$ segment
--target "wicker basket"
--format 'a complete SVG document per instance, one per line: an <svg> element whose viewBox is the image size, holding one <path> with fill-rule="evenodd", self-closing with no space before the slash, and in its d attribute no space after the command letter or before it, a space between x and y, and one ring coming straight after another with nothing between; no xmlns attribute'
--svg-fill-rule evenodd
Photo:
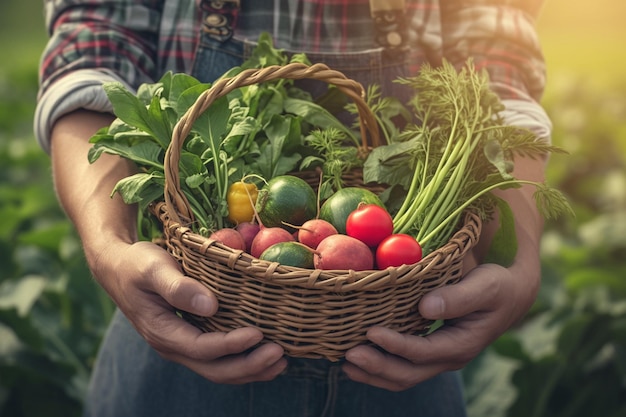
<svg viewBox="0 0 626 417"><path fill-rule="evenodd" d="M357 345L367 343L366 330L373 326L385 326L404 333L419 334L427 330L432 323L419 315L417 305L423 295L432 289L457 282L461 277L463 255L477 243L481 227L479 216L468 213L459 229L445 246L429 254L416 264L372 271L332 270L313 270L286 266L257 259L244 252L231 249L215 241L195 233L188 226L193 219L190 207L180 188L178 167L182 144L196 119L217 99L242 86L279 79L317 79L336 86L356 103L358 109L364 148L368 146L366 140L368 135L373 146L378 144L378 129L374 118L363 100L364 92L360 84L321 64L310 66L295 63L256 70L246 70L231 78L219 80L203 93L176 126L165 160L165 201L154 206L153 210L163 224L165 245L174 258L179 261L185 274L198 280L215 293L220 305L216 316L207 318L194 316L183 312L184 317L204 331L228 331L238 327L253 326L263 331L266 340L280 344L290 357L323 358L333 361L341 359L347 350ZM365 186L358 172L346 179L348 186Z"/></svg>

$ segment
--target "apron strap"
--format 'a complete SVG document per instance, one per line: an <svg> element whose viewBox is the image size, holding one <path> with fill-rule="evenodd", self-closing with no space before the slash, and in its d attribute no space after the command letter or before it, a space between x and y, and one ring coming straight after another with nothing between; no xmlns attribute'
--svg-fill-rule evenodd
<svg viewBox="0 0 626 417"><path fill-rule="evenodd" d="M406 41L406 24L405 20L406 10L405 0L369 0L371 17L373 21L375 40L380 46L395 49L402 47ZM231 38L236 25L238 13L240 6L240 0L200 0L200 6L205 15L202 27L204 32L215 39L222 42Z"/></svg>
<svg viewBox="0 0 626 417"><path fill-rule="evenodd" d="M406 24L405 20L406 12L405 0L370 0L370 11L374 27L375 40L380 46L395 49L402 47L405 43L407 39Z"/></svg>
<svg viewBox="0 0 626 417"><path fill-rule="evenodd" d="M200 0L200 7L204 14L204 18L202 26L202 30L211 37L221 42L223 42L231 38L237 21L238 12L240 8L240 0Z"/></svg>

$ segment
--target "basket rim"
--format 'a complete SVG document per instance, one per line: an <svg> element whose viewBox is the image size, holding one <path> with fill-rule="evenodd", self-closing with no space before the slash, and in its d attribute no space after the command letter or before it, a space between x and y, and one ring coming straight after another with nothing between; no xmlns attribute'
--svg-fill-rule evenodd
<svg viewBox="0 0 626 417"><path fill-rule="evenodd" d="M252 279L256 279L267 284L342 292L356 291L365 289L374 290L405 283L425 274L433 267L445 259L460 259L477 243L482 227L482 219L478 214L470 210L465 212L462 225L453 235L447 243L426 255L417 263L379 270L333 270L311 269L289 266L256 258L243 250L233 249L215 240L196 233L190 228L174 221L169 217L168 206L162 202L155 205L153 211L161 220L166 230L165 234L175 238L184 248L228 267L234 272L243 272Z"/></svg>
<svg viewBox="0 0 626 417"><path fill-rule="evenodd" d="M193 215L189 201L181 189L180 180L179 165L183 143L191 131L194 124L201 114L208 110L214 101L241 87L282 79L312 79L322 81L335 86L354 102L357 108L362 142L359 149L368 149L367 137L369 137L375 147L381 145L381 139L378 122L375 116L365 100L366 92L362 84L349 78L340 71L332 69L325 64L319 63L310 65L297 62L292 62L284 65L273 65L261 68L245 69L233 76L218 79L206 90L202 92L191 107L183 114L174 127L170 143L167 148L164 159L164 172L165 176L164 195L165 203L173 208L170 214L172 218L180 223L193 220Z"/></svg>

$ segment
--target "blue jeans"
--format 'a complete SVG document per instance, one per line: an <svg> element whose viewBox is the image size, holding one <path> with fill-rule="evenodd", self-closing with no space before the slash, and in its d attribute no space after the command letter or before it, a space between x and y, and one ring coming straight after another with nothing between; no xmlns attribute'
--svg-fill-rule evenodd
<svg viewBox="0 0 626 417"><path fill-rule="evenodd" d="M393 417L397 416L430 417L465 417L458 373L447 373L437 376L406 391L392 392L351 381L345 375L338 364L322 360L290 358L288 370L272 381L238 385L214 384L180 365L163 359L140 337L119 310L115 315L100 351L87 398L85 416L94 417L203 417L305 417L309 416L324 417Z"/></svg>
<svg viewBox="0 0 626 417"><path fill-rule="evenodd" d="M212 383L184 367L161 358L136 332L119 310L113 320L100 350L86 401L85 416L94 417L182 417L186 416L237 417L249 416L270 417L331 417L393 417L397 416L430 417L462 417L466 415L459 373L444 373L403 392L391 392L352 381L341 371L340 364L319 360L290 358L288 369L273 381L238 385L225 385ZM382 86L384 94L405 98L407 93L403 86L391 82L398 76L406 75L408 65L402 56L388 57L385 52L377 50L358 54L321 56L306 54L314 62L323 62L365 85L376 83ZM198 52L193 75L205 82L210 82L232 67L240 64L252 52L253 45L232 40L222 43L205 37Z"/></svg>

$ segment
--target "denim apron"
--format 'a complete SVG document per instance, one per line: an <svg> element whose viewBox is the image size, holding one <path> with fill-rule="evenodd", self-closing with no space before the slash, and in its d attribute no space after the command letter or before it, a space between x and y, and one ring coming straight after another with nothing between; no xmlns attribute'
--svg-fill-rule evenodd
<svg viewBox="0 0 626 417"><path fill-rule="evenodd" d="M352 381L341 371L341 364L322 360L289 358L289 366L285 372L272 381L238 385L225 385L212 383L180 365L164 360L140 337L121 313L117 311L101 348L87 398L85 415L96 417L170 417L175 416L246 417L393 417L397 416L430 417L462 417L466 415L459 372L441 374L406 391L392 392ZM306 54L312 62L322 62L366 86L375 83L381 86L383 94L407 99L407 91L400 85L392 82L397 76L406 75L408 64L400 53L389 54L383 50L372 50L367 52L337 55ZM198 49L192 75L204 82L211 82L250 56L255 45L232 38L219 40L204 33ZM323 91L318 91L310 91L314 96Z"/></svg>

